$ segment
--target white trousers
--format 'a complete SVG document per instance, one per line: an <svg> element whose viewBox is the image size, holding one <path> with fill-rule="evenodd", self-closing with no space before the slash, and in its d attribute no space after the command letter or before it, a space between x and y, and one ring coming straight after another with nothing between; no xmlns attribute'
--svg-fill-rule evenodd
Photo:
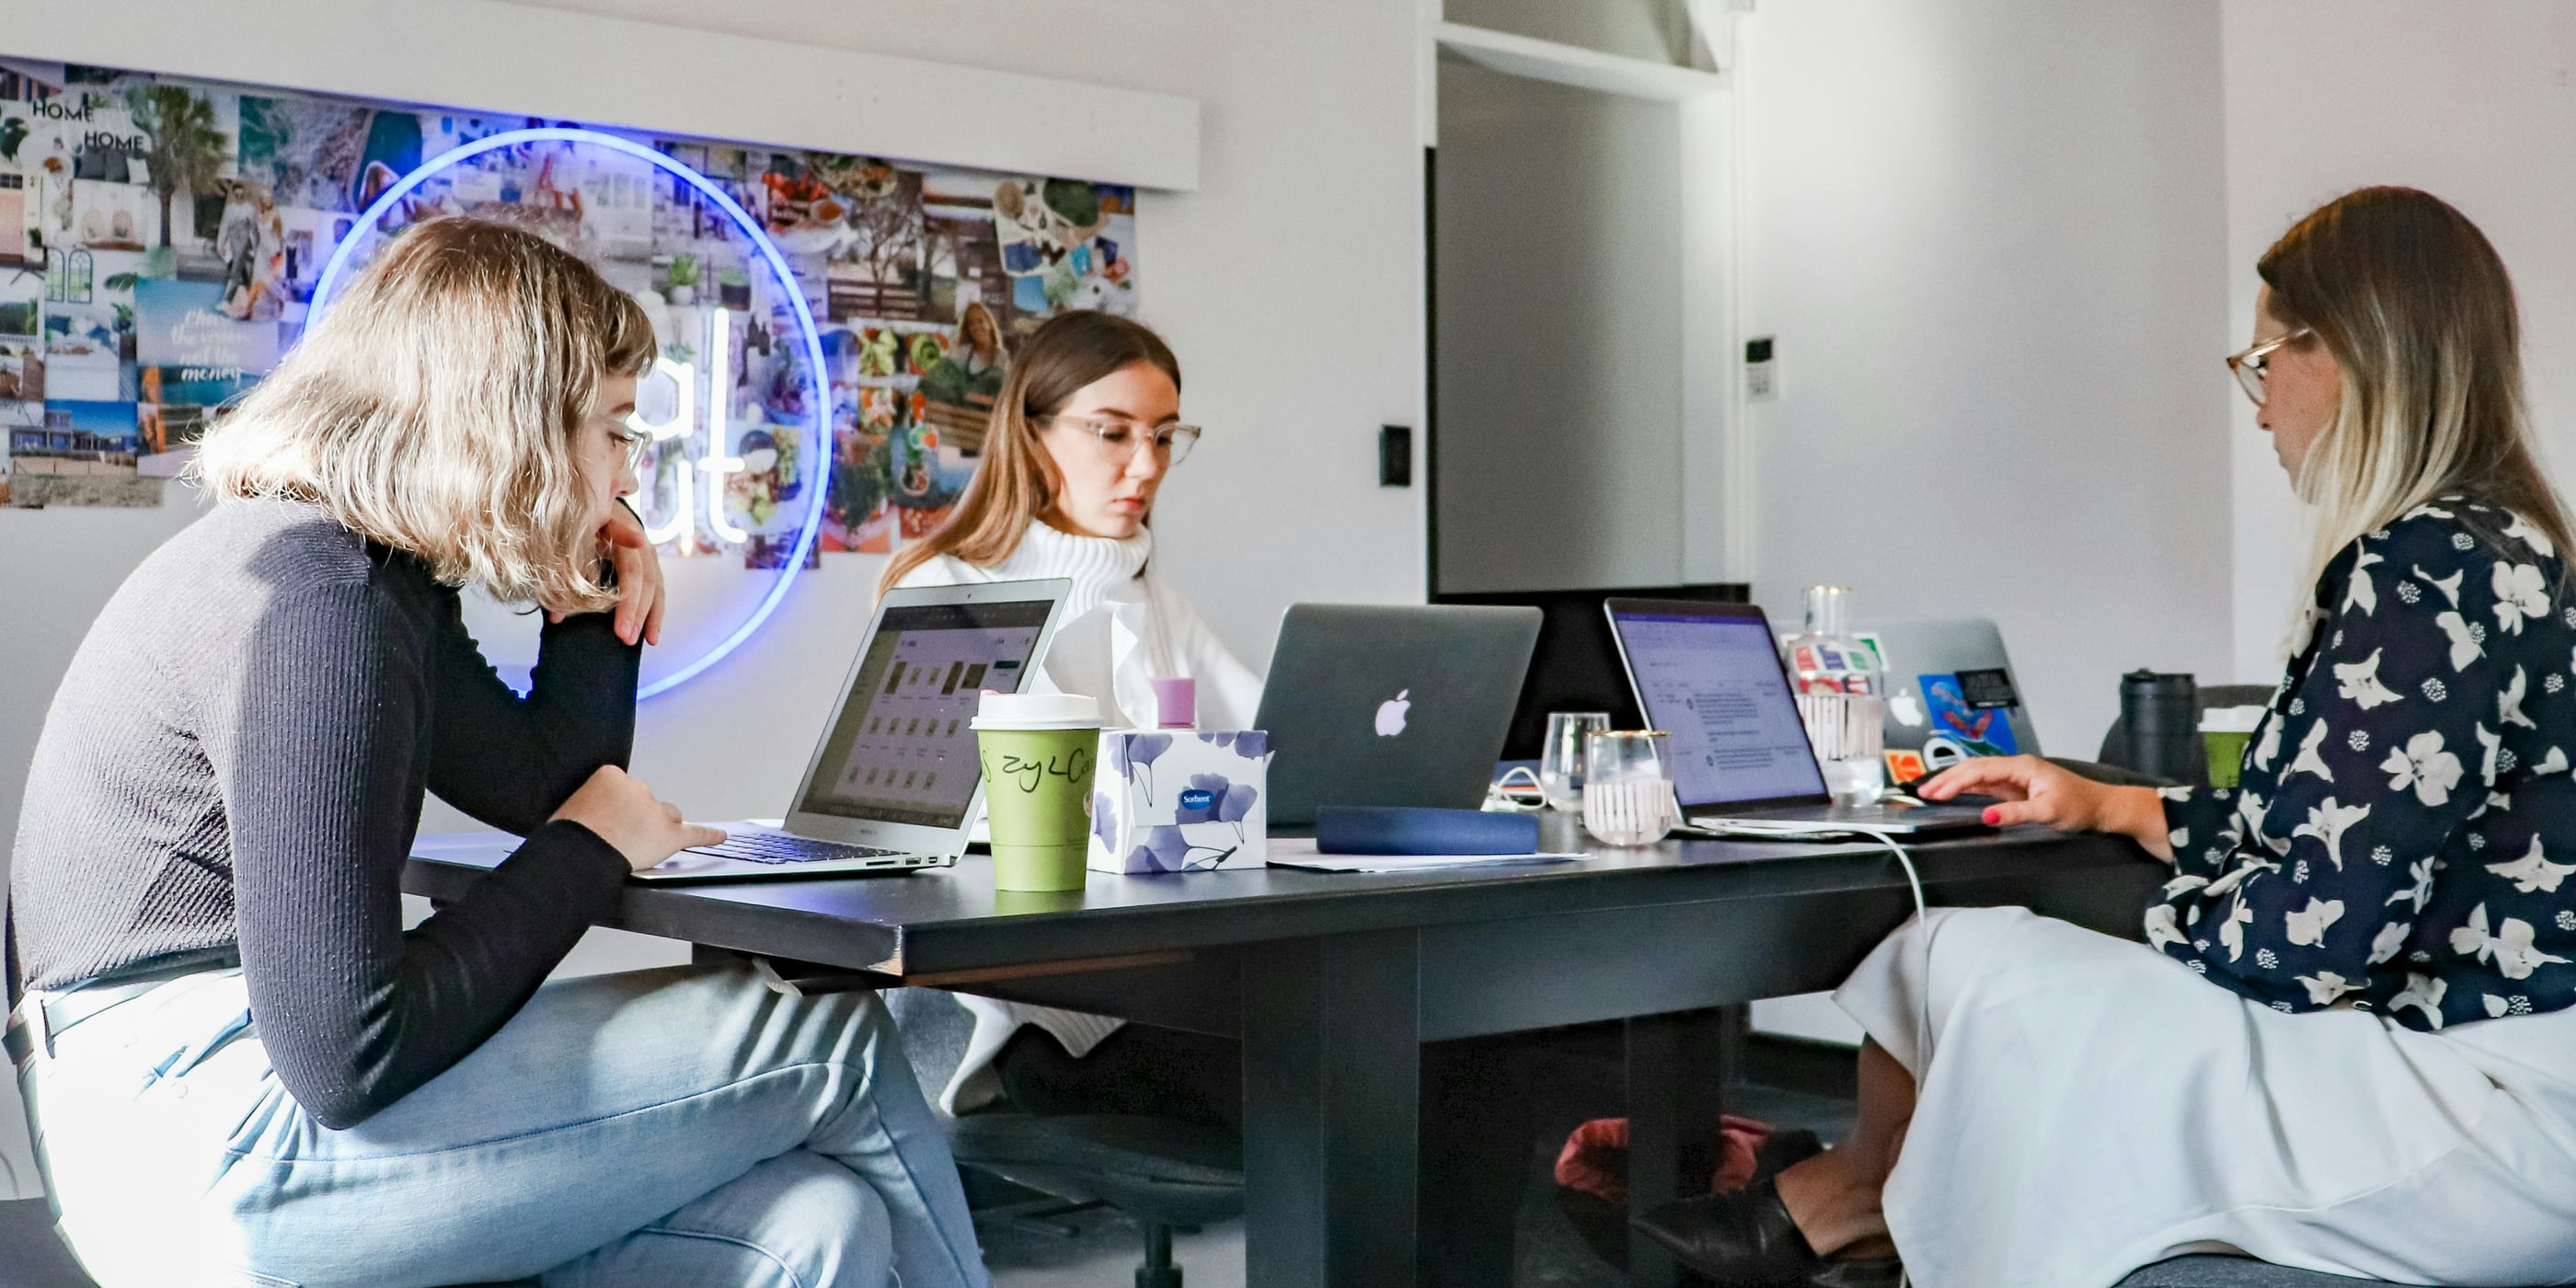
<svg viewBox="0 0 2576 1288"><path fill-rule="evenodd" d="M2498 1019L2422 1034L2360 1010L2286 1015L2232 993L2144 946L2011 909L1942 909L1888 937L1834 997L1918 1082L1918 1107L1885 1192L1885 1216L1914 1283L1930 1288L2107 1288L2134 1268L2189 1251L2240 1251L2280 1265L2400 1283L2460 1286L2556 1284L2576 1280L2576 1011Z"/></svg>

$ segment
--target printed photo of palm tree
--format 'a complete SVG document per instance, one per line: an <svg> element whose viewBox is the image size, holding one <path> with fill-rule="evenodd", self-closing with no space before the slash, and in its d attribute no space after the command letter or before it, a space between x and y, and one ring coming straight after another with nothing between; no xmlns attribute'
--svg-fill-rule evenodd
<svg viewBox="0 0 2576 1288"><path fill-rule="evenodd" d="M231 139L219 122L210 98L183 85L160 82L129 89L125 94L127 109L138 131L145 135L149 184L159 202L159 236L153 253L155 265L175 274L177 252L174 245L173 202L183 190L195 198L212 193L231 155Z"/></svg>

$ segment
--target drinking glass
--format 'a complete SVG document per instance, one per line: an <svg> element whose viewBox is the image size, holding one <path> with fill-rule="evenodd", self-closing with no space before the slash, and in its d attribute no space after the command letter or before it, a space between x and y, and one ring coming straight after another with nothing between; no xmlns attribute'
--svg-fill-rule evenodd
<svg viewBox="0 0 2576 1288"><path fill-rule="evenodd" d="M1586 778L1582 791L1583 823L1588 833L1607 845L1632 846L1656 843L1671 832L1677 812L1672 782L1669 738L1661 731L1594 731L1586 741Z"/></svg>
<svg viewBox="0 0 2576 1288"><path fill-rule="evenodd" d="M1542 792L1547 804L1554 809L1570 812L1580 808L1585 777L1586 740L1591 734L1609 729L1610 717L1606 712L1552 712L1548 717L1539 773Z"/></svg>

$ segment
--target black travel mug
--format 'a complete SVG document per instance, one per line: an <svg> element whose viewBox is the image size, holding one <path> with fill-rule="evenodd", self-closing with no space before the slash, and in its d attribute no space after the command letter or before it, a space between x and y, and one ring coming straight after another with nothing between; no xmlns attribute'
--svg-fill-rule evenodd
<svg viewBox="0 0 2576 1288"><path fill-rule="evenodd" d="M2205 757L2197 727L2196 681L2192 673L2166 674L2141 669L2121 677L2121 710L2127 733L2130 768L2191 786L2206 782Z"/></svg>

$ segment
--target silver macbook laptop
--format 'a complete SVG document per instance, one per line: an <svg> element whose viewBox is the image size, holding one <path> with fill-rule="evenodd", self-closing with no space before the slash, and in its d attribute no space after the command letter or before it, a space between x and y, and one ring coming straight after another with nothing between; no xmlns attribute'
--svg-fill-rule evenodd
<svg viewBox="0 0 2576 1288"><path fill-rule="evenodd" d="M1981 809L1891 802L1861 808L1834 805L1802 724L1788 676L1764 613L1755 605L1612 598L1604 603L1624 666L1647 722L1671 738L1676 790L1686 823L1719 832L1741 824L1756 827L1858 825L1902 835L1983 828Z"/></svg>
<svg viewBox="0 0 2576 1288"><path fill-rule="evenodd" d="M975 736L969 727L982 691L1019 692L1041 662L1070 581L1053 579L890 591L883 596L781 828L739 821L716 823L731 835L723 844L689 850L637 876L645 882L669 882L893 872L953 864L982 805L982 784Z"/></svg>
<svg viewBox="0 0 2576 1288"><path fill-rule="evenodd" d="M1284 616L1255 726L1269 731L1270 822L1274 835L1311 828L1321 805L1479 807L1494 772L1543 616L1536 607L1360 606L1296 604Z"/></svg>
<svg viewBox="0 0 2576 1288"><path fill-rule="evenodd" d="M1884 744L1891 753L1913 752L1920 756L1925 772L1937 772L1974 755L2042 754L2035 726L2024 703L1998 628L1987 618L1885 622L1856 626L1854 635L1875 647L1888 681Z"/></svg>

